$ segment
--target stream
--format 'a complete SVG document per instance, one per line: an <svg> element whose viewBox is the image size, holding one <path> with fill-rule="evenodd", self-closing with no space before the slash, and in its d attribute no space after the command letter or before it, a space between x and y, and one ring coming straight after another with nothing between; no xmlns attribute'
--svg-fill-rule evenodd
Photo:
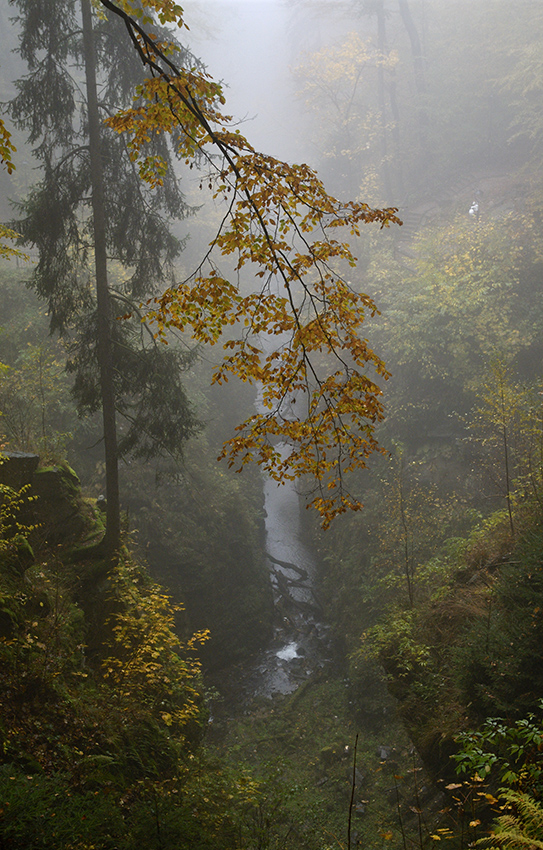
<svg viewBox="0 0 543 850"><path fill-rule="evenodd" d="M266 541L266 550L274 596L275 618L273 637L268 647L260 652L245 670L240 686L243 702L247 703L257 697L271 698L279 694L286 695L296 690L298 686L329 660L330 654L329 630L322 618L322 612L315 592L316 564L313 555L303 540L300 501L295 482L288 481L281 486L268 477L264 484L264 497Z"/></svg>

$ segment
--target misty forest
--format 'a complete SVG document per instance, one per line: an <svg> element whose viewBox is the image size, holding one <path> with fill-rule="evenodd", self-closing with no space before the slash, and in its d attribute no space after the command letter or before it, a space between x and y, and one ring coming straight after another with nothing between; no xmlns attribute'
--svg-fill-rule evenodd
<svg viewBox="0 0 543 850"><path fill-rule="evenodd" d="M543 3L539 0L187 0L182 9L174 0L0 0L0 701L0 850L454 850L543 849Z"/></svg>

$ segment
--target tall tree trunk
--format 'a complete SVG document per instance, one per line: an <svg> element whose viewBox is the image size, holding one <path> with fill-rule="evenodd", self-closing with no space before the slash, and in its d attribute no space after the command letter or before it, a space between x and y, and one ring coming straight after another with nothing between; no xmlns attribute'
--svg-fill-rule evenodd
<svg viewBox="0 0 543 850"><path fill-rule="evenodd" d="M426 164L431 156L428 133L429 127L429 118L426 100L427 96L426 78L423 52L420 37L412 17L407 0L397 0L401 17L410 41L413 62L415 86L418 101L417 110L417 117L422 158Z"/></svg>
<svg viewBox="0 0 543 850"><path fill-rule="evenodd" d="M385 80L385 71L383 63L379 61L377 71L377 91L381 128L380 138L381 156L381 170L386 204L393 204L387 134L386 97ZM386 22L384 4L384 0L380 1L376 6L378 41L378 49L383 62L387 54L386 29Z"/></svg>
<svg viewBox="0 0 543 850"><path fill-rule="evenodd" d="M104 438L107 508L106 516L107 522L105 542L108 556L113 558L120 546L120 509L117 440L111 332L111 299L108 285L103 171L101 157L100 122L96 78L96 65L90 0L81 0L89 134L96 285L97 299L97 349L99 365Z"/></svg>
<svg viewBox="0 0 543 850"><path fill-rule="evenodd" d="M402 157L400 131L400 114L397 97L396 72L394 68L391 73L391 80L389 86L389 90L390 106L393 120L392 131L392 138L394 149L394 189L403 198L405 191L403 176Z"/></svg>

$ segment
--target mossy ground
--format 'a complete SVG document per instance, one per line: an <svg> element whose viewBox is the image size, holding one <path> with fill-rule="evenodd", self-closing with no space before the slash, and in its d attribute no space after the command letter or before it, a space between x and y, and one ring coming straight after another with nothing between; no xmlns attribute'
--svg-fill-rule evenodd
<svg viewBox="0 0 543 850"><path fill-rule="evenodd" d="M246 814L248 834L260 832L259 841L254 846L316 849L347 847L348 822L353 780L355 742L358 737L351 829L351 847L362 846L367 850L392 849L403 845L400 816L406 833L418 833L419 822L417 811L434 793L426 790L421 768L390 701L381 721L373 729L361 728L354 719L349 684L337 668L331 665L308 680L292 695L271 700L257 700L245 715L223 721L219 718L208 739L208 746L233 767L245 766L252 776L263 783L260 805Z"/></svg>

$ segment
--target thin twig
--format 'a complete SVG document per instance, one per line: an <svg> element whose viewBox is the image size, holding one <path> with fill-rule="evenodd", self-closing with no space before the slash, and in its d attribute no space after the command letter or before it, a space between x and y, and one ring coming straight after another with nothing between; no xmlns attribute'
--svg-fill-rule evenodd
<svg viewBox="0 0 543 850"><path fill-rule="evenodd" d="M356 769L357 747L359 734L357 732L355 739L353 757L353 765L351 787L351 793L348 818L347 841L347 850L350 850L351 846L351 837L352 815L356 785Z"/></svg>

